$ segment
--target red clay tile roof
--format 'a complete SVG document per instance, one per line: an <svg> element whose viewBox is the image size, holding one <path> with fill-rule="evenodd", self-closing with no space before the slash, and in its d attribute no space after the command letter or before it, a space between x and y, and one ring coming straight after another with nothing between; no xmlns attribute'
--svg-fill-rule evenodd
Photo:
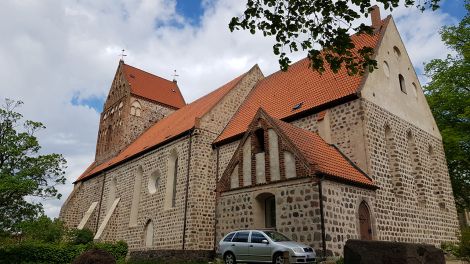
<svg viewBox="0 0 470 264"><path fill-rule="evenodd" d="M224 130L215 141L216 144L220 143L233 137L238 136L247 130L248 126L260 107L264 109L268 114L275 118L283 119L331 102L355 95L361 87L362 80L366 76L349 76L343 67L336 75L328 68L322 75L308 67L310 61L306 58L291 65L287 72L279 71L267 77L259 82L242 105ZM382 26L380 31L372 36L367 34L353 35L352 39L357 49L367 46L376 48L382 37L390 17L382 20ZM296 106L301 106L296 109Z"/></svg>
<svg viewBox="0 0 470 264"><path fill-rule="evenodd" d="M299 128L278 119L272 118L276 124L281 130L302 153L309 163L313 166L314 170L343 181L359 183L359 184L371 187L375 187L372 180L368 176L355 166L335 147L327 143L317 134L310 131Z"/></svg>
<svg viewBox="0 0 470 264"><path fill-rule="evenodd" d="M123 71L127 79L131 86L131 93L135 95L155 101L172 107L178 109L186 105L183 97L176 83L172 81L167 80L131 66L123 63Z"/></svg>
<svg viewBox="0 0 470 264"><path fill-rule="evenodd" d="M205 96L187 105L176 111L167 117L161 120L147 130L125 149L116 156L96 166L91 165L75 182L81 181L92 176L93 175L106 169L111 166L118 164L128 159L137 155L141 152L158 144L169 141L173 138L191 129L196 125L197 119L199 119L217 104L231 89L235 87L240 80L245 76L245 73Z"/></svg>

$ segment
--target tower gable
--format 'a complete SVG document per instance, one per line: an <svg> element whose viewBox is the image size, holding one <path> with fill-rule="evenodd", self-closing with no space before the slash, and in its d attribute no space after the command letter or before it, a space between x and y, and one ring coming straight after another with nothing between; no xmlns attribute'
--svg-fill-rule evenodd
<svg viewBox="0 0 470 264"><path fill-rule="evenodd" d="M101 114L100 123L97 141L95 160L98 164L114 156L131 143L146 130L152 125L172 113L185 104L178 87L175 83L127 65L122 61L120 61L108 95Z"/></svg>
<svg viewBox="0 0 470 264"><path fill-rule="evenodd" d="M430 109L428 105L418 78L393 19L390 19L383 36L383 38L376 50L376 58L378 65L378 69L368 75L360 92L362 98L377 105L391 113L429 133L437 138L441 137Z"/></svg>

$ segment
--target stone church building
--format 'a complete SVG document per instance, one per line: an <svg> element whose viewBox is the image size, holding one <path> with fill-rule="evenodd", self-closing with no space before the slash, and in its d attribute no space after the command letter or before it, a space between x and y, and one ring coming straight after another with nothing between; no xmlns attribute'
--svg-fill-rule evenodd
<svg viewBox="0 0 470 264"><path fill-rule="evenodd" d="M330 256L340 256L347 239L366 239L439 244L444 241L456 241L458 233L458 219L440 135L409 57L392 18L381 19L378 8L371 13L374 35L352 35L356 48L367 46L374 48L378 69L363 76L349 76L344 68L334 75L328 68L323 74L310 70L308 58L298 61L285 72L280 71L265 77L257 65L210 93L189 104L185 102L176 82L167 80L120 62L101 115L97 141L95 160L74 183L74 189L62 207L60 217L69 227L88 228L94 232L96 240L105 241L126 240L132 254L164 254L170 252L187 255L208 256L224 234L236 229L273 228Z"/></svg>

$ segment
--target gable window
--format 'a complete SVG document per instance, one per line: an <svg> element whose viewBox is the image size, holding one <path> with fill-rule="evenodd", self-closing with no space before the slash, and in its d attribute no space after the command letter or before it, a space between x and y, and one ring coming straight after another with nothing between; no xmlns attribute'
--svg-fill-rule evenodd
<svg viewBox="0 0 470 264"><path fill-rule="evenodd" d="M178 158L176 150L172 150L170 154L168 159L167 170L166 191L165 204L165 208L167 209L175 207L176 203L176 193L178 169Z"/></svg>
<svg viewBox="0 0 470 264"><path fill-rule="evenodd" d="M400 74L398 75L400 88L402 92L406 94L407 93L405 83L404 77Z"/></svg>
<svg viewBox="0 0 470 264"><path fill-rule="evenodd" d="M141 104L137 100L133 102L131 106L130 113L131 115L140 117L141 115Z"/></svg>
<svg viewBox="0 0 470 264"><path fill-rule="evenodd" d="M265 144L264 135L264 131L263 129L259 129L257 130L256 130L254 134L255 134L256 143L255 148L255 154L258 153L265 152Z"/></svg>

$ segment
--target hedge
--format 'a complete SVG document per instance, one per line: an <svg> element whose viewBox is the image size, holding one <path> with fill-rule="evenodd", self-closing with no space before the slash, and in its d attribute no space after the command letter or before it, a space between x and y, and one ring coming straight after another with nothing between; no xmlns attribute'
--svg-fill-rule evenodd
<svg viewBox="0 0 470 264"><path fill-rule="evenodd" d="M127 253L127 244L121 241L116 243L91 243L84 245L56 244L50 244L42 242L25 242L18 244L12 244L0 246L0 263L13 263L24 264L28 263L43 264L63 264L70 263L79 255L88 249L93 248L97 248L102 249L112 254L117 260L124 259Z"/></svg>

